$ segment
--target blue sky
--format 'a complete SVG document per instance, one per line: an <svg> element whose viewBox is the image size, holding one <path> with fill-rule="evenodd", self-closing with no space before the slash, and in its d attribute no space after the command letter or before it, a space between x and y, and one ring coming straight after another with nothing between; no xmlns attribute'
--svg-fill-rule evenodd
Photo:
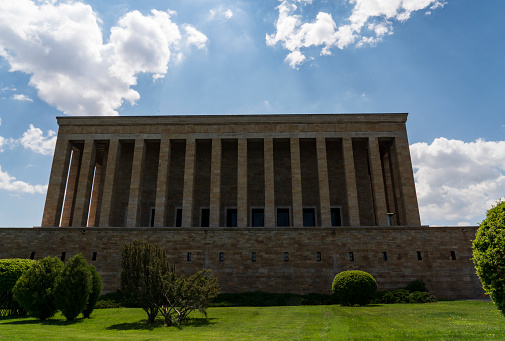
<svg viewBox="0 0 505 341"><path fill-rule="evenodd" d="M505 67L504 20L505 2L458 0L354 0L320 1L312 0L208 1L200 0L170 1L66 1L0 0L0 227L40 225L57 126L55 117L67 115L140 115L284 113L372 113L409 112L408 130L422 222L431 225L478 225L490 205L505 195Z"/></svg>

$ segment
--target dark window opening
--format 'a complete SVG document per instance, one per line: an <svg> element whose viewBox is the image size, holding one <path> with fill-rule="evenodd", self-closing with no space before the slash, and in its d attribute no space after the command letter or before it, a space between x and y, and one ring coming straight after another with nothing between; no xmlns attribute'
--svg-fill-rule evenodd
<svg viewBox="0 0 505 341"><path fill-rule="evenodd" d="M317 261L321 261L321 252L317 252L316 255L316 257Z"/></svg>
<svg viewBox="0 0 505 341"><path fill-rule="evenodd" d="M254 263L256 260L256 252L252 252L251 257L251 259Z"/></svg>
<svg viewBox="0 0 505 341"><path fill-rule="evenodd" d="M189 263L192 259L192 254L193 253L189 252L187 254L187 260Z"/></svg>
<svg viewBox="0 0 505 341"><path fill-rule="evenodd" d="M289 208L278 208L277 211L277 226L280 227L289 227L290 225L290 212Z"/></svg>
<svg viewBox="0 0 505 341"><path fill-rule="evenodd" d="M383 261L387 261L387 252L382 252L382 257Z"/></svg>
<svg viewBox="0 0 505 341"><path fill-rule="evenodd" d="M417 258L419 261L423 259L422 258L421 251L417 251Z"/></svg>
<svg viewBox="0 0 505 341"><path fill-rule="evenodd" d="M201 209L201 213L200 226L203 227L209 227L210 215L210 209L208 208L203 208Z"/></svg>
<svg viewBox="0 0 505 341"><path fill-rule="evenodd" d="M181 227L182 225L182 209L180 208L176 208L176 216L175 227Z"/></svg>
<svg viewBox="0 0 505 341"><path fill-rule="evenodd" d="M450 251L451 255L451 259L453 260L457 260L456 259L455 251Z"/></svg>
<svg viewBox="0 0 505 341"><path fill-rule="evenodd" d="M303 226L306 227L311 227L316 225L315 222L315 209L313 208L303 208Z"/></svg>
<svg viewBox="0 0 505 341"><path fill-rule="evenodd" d="M228 208L226 212L226 226L229 227L237 227L237 209Z"/></svg>
<svg viewBox="0 0 505 341"><path fill-rule="evenodd" d="M92 261L96 261L97 257L97 252L93 252L92 255Z"/></svg>
<svg viewBox="0 0 505 341"><path fill-rule="evenodd" d="M220 252L219 255L219 261L224 261L224 252Z"/></svg>
<svg viewBox="0 0 505 341"><path fill-rule="evenodd" d="M331 222L332 226L342 226L341 215L340 208L338 207L335 207L331 208Z"/></svg>
<svg viewBox="0 0 505 341"><path fill-rule="evenodd" d="M35 252L31 252L30 255L29 259L32 260L34 260L35 254Z"/></svg>
<svg viewBox="0 0 505 341"><path fill-rule="evenodd" d="M349 259L350 261L354 261L354 257L353 252L349 252Z"/></svg>
<svg viewBox="0 0 505 341"><path fill-rule="evenodd" d="M252 227L264 227L264 209L253 209L251 210L252 218Z"/></svg>
<svg viewBox="0 0 505 341"><path fill-rule="evenodd" d="M150 218L149 227L154 227L155 212L155 208L151 208L150 213Z"/></svg>
<svg viewBox="0 0 505 341"><path fill-rule="evenodd" d="M289 253L288 252L284 252L284 259L285 261L289 261Z"/></svg>
<svg viewBox="0 0 505 341"><path fill-rule="evenodd" d="M66 253L67 252L62 252L61 255L60 260L64 262L65 261Z"/></svg>

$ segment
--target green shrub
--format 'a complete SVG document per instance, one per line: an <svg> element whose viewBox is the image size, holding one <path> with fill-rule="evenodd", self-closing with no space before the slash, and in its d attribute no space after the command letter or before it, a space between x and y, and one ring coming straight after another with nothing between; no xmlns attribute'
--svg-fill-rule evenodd
<svg viewBox="0 0 505 341"><path fill-rule="evenodd" d="M56 305L68 321L74 320L86 306L92 286L92 276L86 261L81 253L68 260L58 278L54 293L56 301Z"/></svg>
<svg viewBox="0 0 505 341"><path fill-rule="evenodd" d="M21 275L28 270L35 261L27 259L0 259L0 316L6 316L21 315L25 314L24 310L19 305L13 298L12 290L15 284Z"/></svg>
<svg viewBox="0 0 505 341"><path fill-rule="evenodd" d="M332 291L341 305L360 305L360 306L368 304L373 297L377 289L377 284L373 276L366 272L357 270L353 270L349 271L345 271L340 273L335 276L332 287Z"/></svg>
<svg viewBox="0 0 505 341"><path fill-rule="evenodd" d="M437 302L437 298L434 296L426 292L422 292L417 291L410 293L408 297L408 303L430 303Z"/></svg>
<svg viewBox="0 0 505 341"><path fill-rule="evenodd" d="M107 300L99 299L96 304L95 307L95 309L103 309L114 308L118 308L122 307L121 303L111 300Z"/></svg>
<svg viewBox="0 0 505 341"><path fill-rule="evenodd" d="M416 292L427 292L426 286L424 282L420 280L416 280L407 284L405 288L407 290L411 293Z"/></svg>
<svg viewBox="0 0 505 341"><path fill-rule="evenodd" d="M491 298L499 310L505 315L505 201L500 201L488 211L486 217L482 222L476 234L476 238L473 242L473 261L479 277L486 292Z"/></svg>
<svg viewBox="0 0 505 341"><path fill-rule="evenodd" d="M132 242L123 244L122 253L122 266L120 290L127 297L131 299L133 303L143 308L147 314L149 323L154 322L163 299L163 288L161 274L169 273L172 270L168 263L165 251L155 244L150 244L144 241L136 240Z"/></svg>
<svg viewBox="0 0 505 341"><path fill-rule="evenodd" d="M58 257L46 257L34 263L18 280L13 289L14 299L27 311L29 315L44 320L53 316L57 311L54 294L54 290L57 278L60 274L63 268L63 264Z"/></svg>
<svg viewBox="0 0 505 341"><path fill-rule="evenodd" d="M92 278L92 287L91 291L89 295L88 301L86 306L82 312L85 318L89 318L89 317L94 309L99 298L100 293L103 287L102 281L100 276L93 265L90 265L89 268Z"/></svg>

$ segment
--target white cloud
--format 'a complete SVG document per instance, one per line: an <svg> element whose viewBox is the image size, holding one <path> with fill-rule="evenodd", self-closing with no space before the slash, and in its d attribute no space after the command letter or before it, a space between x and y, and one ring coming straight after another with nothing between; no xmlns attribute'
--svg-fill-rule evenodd
<svg viewBox="0 0 505 341"><path fill-rule="evenodd" d="M232 10L228 8L228 9L223 8L225 7L220 6L219 7L211 9L209 13L208 19L211 20L219 18L223 18L227 20L231 19L232 18L234 14Z"/></svg>
<svg viewBox="0 0 505 341"><path fill-rule="evenodd" d="M23 94L17 94L13 95L12 99L15 100L20 101L24 101L33 102L33 100L29 97Z"/></svg>
<svg viewBox="0 0 505 341"><path fill-rule="evenodd" d="M12 192L23 193L36 194L34 193L45 194L47 191L47 185L32 185L26 182L22 181L16 180L16 178L11 176L6 172L2 171L1 166L0 167L0 190L4 190Z"/></svg>
<svg viewBox="0 0 505 341"><path fill-rule="evenodd" d="M55 146L57 137L55 132L50 129L45 137L41 129L37 128L30 124L29 128L18 141L25 149L29 149L37 153L45 155L51 155L54 151Z"/></svg>
<svg viewBox="0 0 505 341"><path fill-rule="evenodd" d="M310 21L302 16L304 6L312 5L312 0L281 0L278 7L279 14L276 24L276 33L266 35L266 43L269 47L280 43L286 49L290 51L286 60L294 69L307 59L302 59L303 54L300 50L312 47L322 47L320 55L330 55L333 48L343 49L355 42L358 47L367 44L373 45L381 41L384 36L392 34L392 20L406 21L413 12L425 9L433 10L443 6L446 2L439 0L345 0L352 8L351 15L344 20L345 24L338 26L332 18L332 14L321 11L317 14L315 20ZM293 63L293 56L295 56L300 63Z"/></svg>
<svg viewBox="0 0 505 341"><path fill-rule="evenodd" d="M20 71L31 75L30 84L38 90L38 97L69 115L117 115L117 110L125 100L133 104L140 98L140 94L131 88L136 82L136 78L139 73L152 73L154 79L163 78L167 71L167 66L173 53L180 54L180 48L184 42L177 25L170 19L174 12L152 10L150 15L144 15L137 11L128 12L118 22L117 26L112 27L109 41L104 44L98 16L89 5L78 2L59 3L55 1L43 2L28 0L2 1L0 5L0 55L9 62L11 71ZM201 49L204 35L193 28L192 34L187 37ZM180 55L177 60L182 60Z"/></svg>
<svg viewBox="0 0 505 341"><path fill-rule="evenodd" d="M208 38L202 33L197 30L197 29L190 25L187 25L184 27L186 32L187 38L187 44L190 45L194 45L199 49L204 49Z"/></svg>
<svg viewBox="0 0 505 341"><path fill-rule="evenodd" d="M496 142L480 140L468 143L462 141L437 138L429 145L425 143L416 143L410 146L420 210L423 223L442 222L446 224L470 223L475 224L481 220L486 211L499 199L505 195L505 141Z"/></svg>

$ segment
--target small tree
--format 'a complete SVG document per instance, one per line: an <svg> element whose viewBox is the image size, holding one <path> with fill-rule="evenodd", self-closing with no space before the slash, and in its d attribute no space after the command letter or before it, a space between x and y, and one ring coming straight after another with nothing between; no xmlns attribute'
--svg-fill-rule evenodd
<svg viewBox="0 0 505 341"><path fill-rule="evenodd" d="M373 297L377 289L377 284L373 276L366 272L357 270L353 270L351 271L344 271L336 275L333 282L332 289L333 293L337 298L341 305L367 305Z"/></svg>
<svg viewBox="0 0 505 341"><path fill-rule="evenodd" d="M68 260L58 278L54 293L57 307L59 308L66 319L70 321L76 318L87 305L90 292L92 288L92 276L87 263L82 254L78 254Z"/></svg>
<svg viewBox="0 0 505 341"><path fill-rule="evenodd" d="M190 277L182 275L178 277L175 273L175 268L172 268L171 271L163 275L163 288L164 300L160 310L165 319L166 324L171 327L174 323L181 324L193 310L198 310L207 317L206 310L210 304L212 299L216 297L220 292L220 288L217 277L211 275L211 271L203 269L198 271Z"/></svg>
<svg viewBox="0 0 505 341"><path fill-rule="evenodd" d="M99 298L100 293L103 287L102 280L96 269L93 265L90 265L89 268L92 278L92 288L88 300L87 304L83 311L82 311L84 318L89 318L89 317L94 309Z"/></svg>
<svg viewBox="0 0 505 341"><path fill-rule="evenodd" d="M28 270L35 261L27 259L0 259L0 317L5 316L20 315L25 313L23 309L19 305L13 298L12 289L21 275Z"/></svg>
<svg viewBox="0 0 505 341"><path fill-rule="evenodd" d="M473 261L484 289L491 298L500 311L505 315L505 201L500 201L488 211L486 217L482 222L477 232L475 240L473 242Z"/></svg>
<svg viewBox="0 0 505 341"><path fill-rule="evenodd" d="M168 273L170 270L165 251L155 244L150 244L144 241L137 240L130 243L123 244L122 255L121 292L127 297L131 298L135 303L146 311L149 323L154 322L163 298L163 290L161 274Z"/></svg>
<svg viewBox="0 0 505 341"><path fill-rule="evenodd" d="M56 280L63 268L63 264L59 258L46 257L33 264L18 280L13 289L14 299L27 311L29 315L44 320L53 316L57 311L54 294Z"/></svg>

